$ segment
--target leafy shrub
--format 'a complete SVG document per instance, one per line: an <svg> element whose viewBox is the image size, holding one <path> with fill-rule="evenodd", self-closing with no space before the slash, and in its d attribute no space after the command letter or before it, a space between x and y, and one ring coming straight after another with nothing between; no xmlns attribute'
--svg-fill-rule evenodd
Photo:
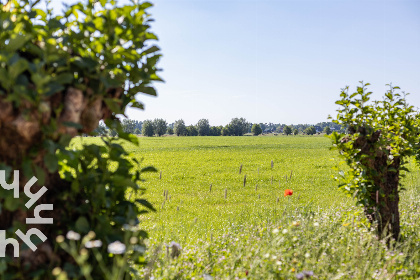
<svg viewBox="0 0 420 280"><path fill-rule="evenodd" d="M259 124L253 124L252 128L251 129L251 133L252 131L253 135L260 135L262 132L262 130Z"/></svg>
<svg viewBox="0 0 420 280"><path fill-rule="evenodd" d="M127 106L139 108L144 107L135 97L140 92L151 95L157 95L152 83L160 80L156 65L160 57L159 48L150 43L158 38L150 30L151 19L147 9L152 5L147 2L123 6L111 0L87 0L67 7L63 16L54 16L50 8L45 11L37 8L38 1L12 1L0 6L0 122L0 165L7 182L19 179L20 198L16 200L11 192L0 188L0 228L7 231L8 238L18 238L12 234L19 229L25 232L36 227L48 238L45 242L35 241L38 246L36 252L22 246L20 257L13 259L10 245L6 251L7 257L0 260L0 279L52 279L52 268L57 267L54 273L76 279L89 272L96 279L105 279L104 273L93 259L90 271L81 270L73 256L59 248L55 240L57 236L73 231L83 233L93 230L102 241L105 249L108 243L118 241L128 244L122 226L127 225L138 226L137 215L145 212L136 207L140 204L152 208L146 201L127 200L124 192L130 187L136 195L144 191L138 187L140 173L137 162L127 159L128 155L113 138L104 138L104 145L84 145L80 151L67 148L73 136L92 133L102 118L112 133L136 144L138 139L124 132L116 116L124 113ZM34 216L34 207L26 208L23 197L25 184L34 176L38 179L32 188L32 193L44 186L49 190L38 200L39 204L53 204L54 211L41 211L42 218L54 218L54 224L26 225L25 218ZM102 250L104 266L113 266L115 258ZM18 178L13 176L12 170L20 170ZM140 246L143 232L137 231ZM141 263L141 259L130 259L134 262Z"/></svg>
<svg viewBox="0 0 420 280"><path fill-rule="evenodd" d="M341 99L335 103L342 107L337 110L338 114L334 122L348 128L348 134L333 132L332 137L334 148L337 148L349 167L346 172L340 170L341 188L356 198L359 204L364 206L365 213L370 221L378 223L378 235L381 237L389 232L395 239L399 239L400 229L399 196L402 189L399 182L402 175L401 171L409 171L405 167L410 156L419 155L419 116L412 106L408 105L404 95L396 92L399 88L390 85L382 101L369 102L372 92L367 91L368 83L361 83L356 92L349 94L347 86L340 92Z"/></svg>

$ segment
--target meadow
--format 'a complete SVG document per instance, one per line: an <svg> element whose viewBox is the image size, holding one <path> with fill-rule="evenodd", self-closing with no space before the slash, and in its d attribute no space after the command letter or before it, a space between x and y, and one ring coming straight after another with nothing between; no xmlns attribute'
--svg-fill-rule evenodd
<svg viewBox="0 0 420 280"><path fill-rule="evenodd" d="M140 147L127 144L126 149L145 166L153 165L159 172L144 174L142 186L148 188L145 197L157 208L157 212L141 216L141 227L149 232L147 258L149 265L138 269L138 277L149 279L386 279L418 279L420 275L419 197L418 192L419 168L411 163L411 172L402 180L407 190L402 195L401 207L402 217L402 241L387 247L385 240L378 240L365 219L361 208L354 206L354 201L339 191L334 177L338 171L333 168L340 160L336 151L330 150L331 142L328 138L320 136L307 137L303 136L244 136L235 137L140 137ZM171 258L171 241L182 247L179 257ZM74 144L97 142L99 138L79 138ZM284 197L284 189L293 189L293 196Z"/></svg>

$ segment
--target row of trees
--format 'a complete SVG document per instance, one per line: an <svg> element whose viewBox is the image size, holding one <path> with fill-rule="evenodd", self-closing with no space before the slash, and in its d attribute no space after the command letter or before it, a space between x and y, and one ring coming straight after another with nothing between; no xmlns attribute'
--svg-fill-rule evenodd
<svg viewBox="0 0 420 280"><path fill-rule="evenodd" d="M179 136L221 136L219 135L228 136L241 136L249 132L250 124L243 118L233 118L229 124L225 126L210 126L208 119L200 119L196 125L186 126L184 120L181 119L176 121L174 124L173 133Z"/></svg>
<svg viewBox="0 0 420 280"><path fill-rule="evenodd" d="M140 121L125 119L121 122L124 133L141 134L150 137L154 135L161 136L165 134L181 136L241 136L247 133L251 133L254 135L258 135L266 133L282 133L286 135L296 135L300 134L311 135L318 134L322 132L328 135L335 131L343 131L340 127L333 123L319 123L315 125L279 125L272 131L266 127L272 128L273 124L266 125L262 123L254 124L247 122L245 118L233 118L230 123L225 126L211 126L208 119L201 119L194 125L186 125L184 119L177 120L175 123L169 124L163 119L159 119ZM104 124L100 124L95 132L99 135L107 135L116 136L117 132L112 129L108 129Z"/></svg>

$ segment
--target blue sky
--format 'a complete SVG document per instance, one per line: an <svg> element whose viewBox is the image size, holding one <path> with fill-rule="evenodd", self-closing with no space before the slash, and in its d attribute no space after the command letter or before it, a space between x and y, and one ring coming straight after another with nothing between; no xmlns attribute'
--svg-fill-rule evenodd
<svg viewBox="0 0 420 280"><path fill-rule="evenodd" d="M150 1L156 5L149 10L155 19L153 29L160 39L158 43L162 50L163 57L159 65L163 70L161 74L166 83L157 85L159 97L138 96L145 104L145 110L130 109L126 112L129 118L140 120L162 118L170 123L182 118L188 124L195 124L201 118L208 118L211 125L225 125L234 117L245 117L249 122L298 123L313 123L326 121L329 114L334 115L337 107L334 103L338 98L341 88L348 84L353 90L361 79L372 84L373 98L380 99L386 89L385 84L391 82L411 94L408 98L410 104L420 108L420 0L409 1L399 0L392 1L308 0L270 0L158 0ZM53 1L56 9L60 9L57 1Z"/></svg>

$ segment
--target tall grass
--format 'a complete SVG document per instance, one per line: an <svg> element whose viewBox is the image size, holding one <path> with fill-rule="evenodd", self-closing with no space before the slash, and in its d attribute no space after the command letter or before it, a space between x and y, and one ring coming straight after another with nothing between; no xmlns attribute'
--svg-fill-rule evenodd
<svg viewBox="0 0 420 280"><path fill-rule="evenodd" d="M142 228L149 232L147 258L150 266L138 270L138 277L148 277L156 279L294 279L304 277L318 279L420 279L420 227L418 169L413 163L410 167L411 171L403 181L407 191L402 194L401 206L402 240L387 247L385 240L378 240L363 216L362 210L354 206L354 201L339 191L333 178L338 173L331 168L337 164L337 154L329 150L330 140L323 137L279 137L192 137L140 138L140 147L128 147L136 158L143 161L144 165L153 165L163 172L145 176L146 197L159 208L157 213L142 217ZM171 248L164 245L174 241L182 247L181 254L176 258L170 258ZM294 190L293 197L282 197L285 188ZM89 138L82 141L97 141L99 139Z"/></svg>

